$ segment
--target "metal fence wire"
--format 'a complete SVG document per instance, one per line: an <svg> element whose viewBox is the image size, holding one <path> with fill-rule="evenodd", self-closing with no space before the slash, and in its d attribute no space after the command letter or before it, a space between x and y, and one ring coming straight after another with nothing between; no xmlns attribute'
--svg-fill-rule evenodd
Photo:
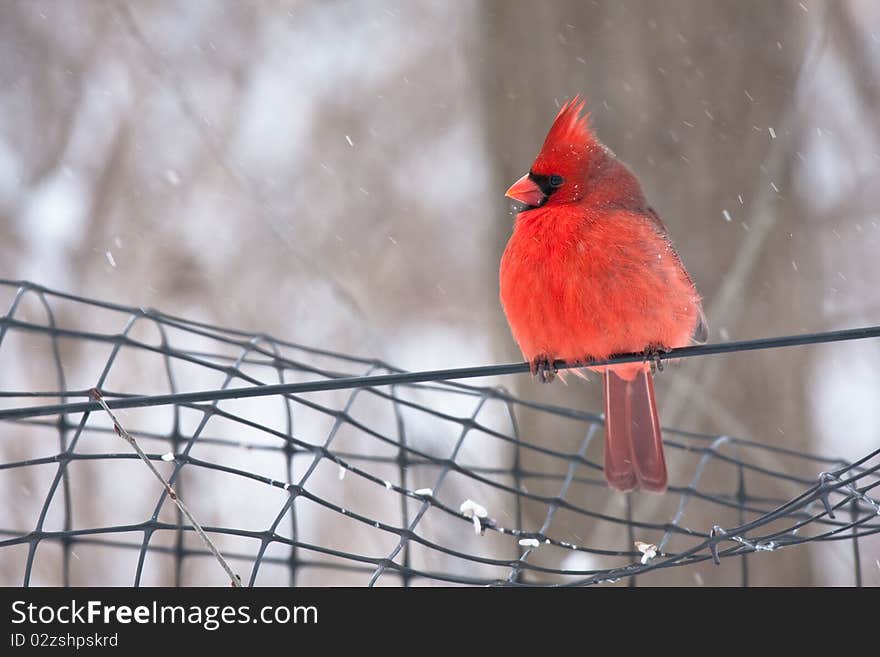
<svg viewBox="0 0 880 657"><path fill-rule="evenodd" d="M664 429L673 484L664 496L609 492L601 472L602 416L520 399L499 388L410 376L386 362L325 351L262 335L58 292L27 282L0 280L0 386L0 585L229 585L230 579L171 497L180 497L244 585L446 585L583 585L622 580L631 584L668 569L688 569L699 584L701 567L735 569L736 583L761 584L748 571L756 559L830 543L844 547L851 584L861 584L880 526L875 488L880 484L880 449L853 463L741 438ZM161 485L135 451L115 433L113 419L88 397L94 387L170 486ZM268 384L273 394L238 395ZM554 437L524 428L554 426ZM386 374L372 383L349 378Z"/></svg>

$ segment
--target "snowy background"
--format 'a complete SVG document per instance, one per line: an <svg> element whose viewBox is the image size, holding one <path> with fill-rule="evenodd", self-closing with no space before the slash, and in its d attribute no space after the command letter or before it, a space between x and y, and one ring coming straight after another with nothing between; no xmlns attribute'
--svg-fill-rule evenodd
<svg viewBox="0 0 880 657"><path fill-rule="evenodd" d="M867 325L880 322L880 189L875 182L880 163L880 5L870 0L822 1L496 2L3 2L0 6L0 277L28 280L74 293L260 332L332 350L379 358L411 370L518 361L497 297L497 266L514 218L502 191L528 168L561 102L578 92L586 97L598 135L637 173L703 295L713 340L742 339ZM689 360L658 380L661 421L670 426L760 440L851 460L877 446L880 344L866 341ZM851 545L767 553L752 560L755 581L768 584L849 584L852 576ZM597 382L540 387L523 375L502 382L523 397L593 410L602 408ZM7 348L0 375L2 389L41 389L40 355L30 351L11 361ZM131 583L129 562L81 571L78 583ZM526 415L522 429L572 451L583 436L533 424ZM205 514L248 513L256 502L240 499L238 512L206 488L199 506ZM697 583L737 583L737 568L705 566ZM644 577L644 583L695 584L691 570ZM20 564L0 564L0 584L20 583ZM128 388L150 391L149 372L133 372ZM865 582L880 585L880 567L867 554ZM40 583L58 582L49 557L36 574ZM307 583L365 583L362 576L322 580L319 573ZM113 490L125 470L95 483ZM182 380L183 389L210 387L211 381ZM91 373L86 355L69 354ZM158 565L151 583L168 581Z"/></svg>

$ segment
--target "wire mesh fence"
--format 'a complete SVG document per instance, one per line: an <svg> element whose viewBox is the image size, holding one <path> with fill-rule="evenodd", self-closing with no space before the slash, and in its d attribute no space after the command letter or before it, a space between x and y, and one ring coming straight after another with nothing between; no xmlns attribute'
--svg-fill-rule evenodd
<svg viewBox="0 0 880 657"><path fill-rule="evenodd" d="M736 570L738 583L751 584L748 556L822 543L846 544L852 584L860 584L880 527L880 510L874 490L880 483L880 449L853 463L732 436L665 430L672 481L666 495L620 494L607 490L601 470L602 416L517 398L504 389L443 380L418 382L387 362L346 355L142 309L78 297L20 281L0 281L0 301L6 309L0 324L0 585L76 585L229 584L229 578L169 495L181 497L243 584L464 585L578 585L635 580L649 573L715 562ZM117 416L170 486L162 487L116 430L110 415L90 404L91 389L98 389ZM521 429L523 415L548 419L578 439L572 444ZM241 398L246 390L270 385L273 394ZM350 378L391 375L353 385Z"/></svg>

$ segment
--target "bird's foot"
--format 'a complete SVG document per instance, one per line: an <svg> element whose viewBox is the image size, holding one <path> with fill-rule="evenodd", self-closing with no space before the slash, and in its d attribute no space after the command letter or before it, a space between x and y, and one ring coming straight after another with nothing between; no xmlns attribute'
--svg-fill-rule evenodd
<svg viewBox="0 0 880 657"><path fill-rule="evenodd" d="M664 365L662 359L662 355L669 353L670 349L662 345L656 344L651 344L643 352L646 360L650 363L651 373L655 374L664 370Z"/></svg>
<svg viewBox="0 0 880 657"><path fill-rule="evenodd" d="M550 383L555 377L557 373L557 369L552 358L546 355L540 355L533 360L530 364L531 373L536 376L543 383Z"/></svg>

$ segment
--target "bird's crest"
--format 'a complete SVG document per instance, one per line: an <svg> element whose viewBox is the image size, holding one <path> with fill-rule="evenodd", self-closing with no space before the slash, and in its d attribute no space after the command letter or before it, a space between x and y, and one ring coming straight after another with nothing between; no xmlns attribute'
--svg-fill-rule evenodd
<svg viewBox="0 0 880 657"><path fill-rule="evenodd" d="M550 144L559 145L570 143L584 143L592 140L592 135L589 126L589 113L584 113L585 101L577 95L562 106L545 140L545 146Z"/></svg>
<svg viewBox="0 0 880 657"><path fill-rule="evenodd" d="M597 143L589 124L589 113L584 113L585 101L577 95L563 105L547 135L539 155L535 163L535 170L552 169L562 161L572 162L586 158L589 152Z"/></svg>

